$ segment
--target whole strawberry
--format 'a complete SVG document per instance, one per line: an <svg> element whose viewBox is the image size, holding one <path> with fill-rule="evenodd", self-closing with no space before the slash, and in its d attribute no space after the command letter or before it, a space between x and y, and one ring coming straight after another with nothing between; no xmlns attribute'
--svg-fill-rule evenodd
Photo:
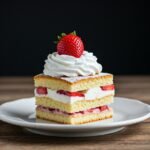
<svg viewBox="0 0 150 150"><path fill-rule="evenodd" d="M59 55L68 55L73 56L77 58L81 57L81 56L83 53L84 49L84 45L80 37L76 35L76 32L75 31L67 35L64 33L60 34L62 35L62 37L58 36L59 41L57 43L57 51Z"/></svg>

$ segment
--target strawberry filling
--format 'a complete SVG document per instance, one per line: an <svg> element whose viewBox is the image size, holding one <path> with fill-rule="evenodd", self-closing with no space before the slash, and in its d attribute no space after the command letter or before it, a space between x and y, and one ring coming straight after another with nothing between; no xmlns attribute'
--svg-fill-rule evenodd
<svg viewBox="0 0 150 150"><path fill-rule="evenodd" d="M82 91L76 92L71 92L62 90L58 90L57 93L60 94L65 95L71 97L84 97L85 95ZM43 94L48 94L48 91L46 87L37 87L36 90L37 94L41 95L40 94L42 95ZM111 85L101 86L101 88L100 86L101 90L106 91L114 90L115 88L113 84Z"/></svg>
<svg viewBox="0 0 150 150"><path fill-rule="evenodd" d="M115 88L115 87L112 83L112 85L101 86L101 89L105 91L112 90L116 89Z"/></svg>
<svg viewBox="0 0 150 150"><path fill-rule="evenodd" d="M37 105L37 110L41 110L42 111L54 113L68 115L81 115L93 113L99 113L104 111L109 110L109 107L106 105L94 108L89 109L82 111L71 113L65 112L58 109L46 107L39 105L38 107Z"/></svg>
<svg viewBox="0 0 150 150"><path fill-rule="evenodd" d="M45 87L37 87L36 90L37 94L40 94L38 95L43 94L47 94L48 92L47 93L47 88Z"/></svg>
<svg viewBox="0 0 150 150"><path fill-rule="evenodd" d="M62 90L58 90L57 93L69 96L73 96L84 97L84 94L80 92L71 92Z"/></svg>

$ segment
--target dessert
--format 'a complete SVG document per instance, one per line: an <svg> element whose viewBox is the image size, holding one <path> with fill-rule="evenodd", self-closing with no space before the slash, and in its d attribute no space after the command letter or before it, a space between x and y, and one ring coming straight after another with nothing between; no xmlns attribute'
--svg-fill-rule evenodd
<svg viewBox="0 0 150 150"><path fill-rule="evenodd" d="M91 53L84 50L84 45L80 37L77 36L75 32L66 35L63 32L62 37L58 36L59 40L57 43L57 52L48 55L48 57L45 62L43 73L35 76L34 79L35 86L36 110L36 117L39 118L51 121L68 124L79 124L91 122L105 119L113 117L113 110L107 105L113 102L114 93L113 76L112 74L102 72L102 65L97 62L97 58Z"/></svg>

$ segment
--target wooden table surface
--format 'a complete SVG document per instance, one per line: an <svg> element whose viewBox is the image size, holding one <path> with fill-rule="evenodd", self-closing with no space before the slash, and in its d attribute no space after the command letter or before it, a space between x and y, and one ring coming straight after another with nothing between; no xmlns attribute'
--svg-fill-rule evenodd
<svg viewBox="0 0 150 150"><path fill-rule="evenodd" d="M150 118L142 123L130 126L125 130L117 133L108 135L95 137L77 138L70 138L48 137L34 134L26 132L23 128L5 123L0 121L0 150L35 150L39 149L50 150L58 150L56 149L63 150L82 149L87 150L92 149L107 150L124 150L128 149L141 150L150 150ZM115 76L116 90L116 96L119 96L139 99L146 103L150 104L150 76ZM31 77L0 77L0 104L9 101L16 99L33 96L33 82Z"/></svg>

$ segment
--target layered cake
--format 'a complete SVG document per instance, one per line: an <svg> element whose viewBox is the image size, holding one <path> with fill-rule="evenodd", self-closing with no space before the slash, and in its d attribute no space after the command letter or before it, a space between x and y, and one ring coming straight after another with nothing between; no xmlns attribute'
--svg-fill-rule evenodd
<svg viewBox="0 0 150 150"><path fill-rule="evenodd" d="M108 105L113 102L114 93L113 76L112 74L102 72L102 65L97 62L97 58L90 52L84 50L84 45L80 37L74 32L66 35L63 32L62 36L57 37L59 38L57 45L57 51L49 55L45 62L44 69L43 73L35 76L34 78L35 86L36 110L36 117L39 118L51 121L68 124L81 124L110 118L114 115L112 109Z"/></svg>

